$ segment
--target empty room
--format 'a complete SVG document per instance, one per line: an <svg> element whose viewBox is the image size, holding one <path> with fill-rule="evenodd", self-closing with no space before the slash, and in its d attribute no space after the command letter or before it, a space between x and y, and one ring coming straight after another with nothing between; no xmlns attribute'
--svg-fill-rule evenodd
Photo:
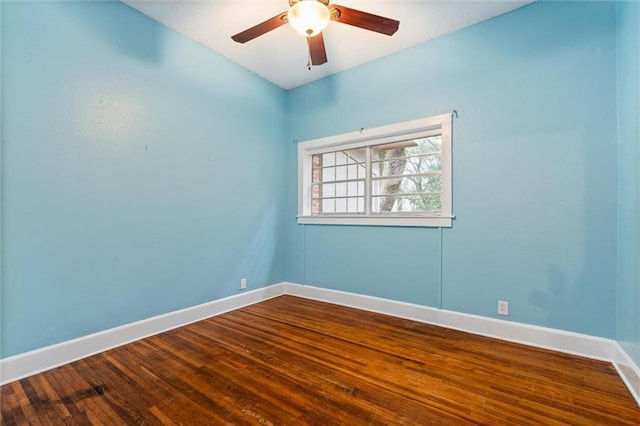
<svg viewBox="0 0 640 426"><path fill-rule="evenodd" d="M0 6L0 233L0 424L5 425L93 425L168 424L342 425L503 424L640 425L640 3L636 1L484 1L247 0L1 1Z"/></svg>

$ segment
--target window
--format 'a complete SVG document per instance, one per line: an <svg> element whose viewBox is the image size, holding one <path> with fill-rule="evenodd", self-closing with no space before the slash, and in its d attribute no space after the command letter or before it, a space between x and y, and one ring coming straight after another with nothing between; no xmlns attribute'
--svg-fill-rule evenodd
<svg viewBox="0 0 640 426"><path fill-rule="evenodd" d="M309 224L342 224L450 227L452 218L451 201L451 113L432 117L299 143L299 201L298 222Z"/></svg>

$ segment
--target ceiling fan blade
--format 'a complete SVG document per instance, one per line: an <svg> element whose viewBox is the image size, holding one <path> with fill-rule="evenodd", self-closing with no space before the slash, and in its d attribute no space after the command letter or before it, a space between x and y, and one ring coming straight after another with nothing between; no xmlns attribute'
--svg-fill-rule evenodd
<svg viewBox="0 0 640 426"><path fill-rule="evenodd" d="M327 57L326 52L325 45L322 32L313 37L309 38L309 48L311 60L311 64L315 66L323 64L327 62Z"/></svg>
<svg viewBox="0 0 640 426"><path fill-rule="evenodd" d="M254 26L231 37L235 41L241 43L245 43L258 37L283 25L287 23L287 12L283 12L265 21Z"/></svg>
<svg viewBox="0 0 640 426"><path fill-rule="evenodd" d="M332 20L372 31L391 36L399 29L399 21L342 6L342 5L329 5L329 8L332 12Z"/></svg>

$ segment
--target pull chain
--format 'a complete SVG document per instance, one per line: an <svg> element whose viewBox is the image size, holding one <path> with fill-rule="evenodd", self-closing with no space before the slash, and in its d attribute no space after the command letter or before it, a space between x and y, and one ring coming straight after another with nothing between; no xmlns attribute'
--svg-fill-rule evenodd
<svg viewBox="0 0 640 426"><path fill-rule="evenodd" d="M309 36L307 36L308 54L308 60L307 65L309 72L311 69L311 47L310 43L311 37Z"/></svg>

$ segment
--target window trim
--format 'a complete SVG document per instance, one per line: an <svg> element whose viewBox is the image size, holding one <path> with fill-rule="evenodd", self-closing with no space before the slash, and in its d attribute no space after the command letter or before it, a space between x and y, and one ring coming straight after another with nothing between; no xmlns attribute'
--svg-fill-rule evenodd
<svg viewBox="0 0 640 426"><path fill-rule="evenodd" d="M298 142L298 224L364 225L373 226L452 227L452 161L451 139L452 113L447 113L425 118L368 129L306 141ZM359 214L343 214L311 215L311 173L305 173L311 169L312 155L339 150L345 150L426 137L440 134L442 138L442 213L408 213L396 214L391 213ZM371 203L367 197L364 203Z"/></svg>

